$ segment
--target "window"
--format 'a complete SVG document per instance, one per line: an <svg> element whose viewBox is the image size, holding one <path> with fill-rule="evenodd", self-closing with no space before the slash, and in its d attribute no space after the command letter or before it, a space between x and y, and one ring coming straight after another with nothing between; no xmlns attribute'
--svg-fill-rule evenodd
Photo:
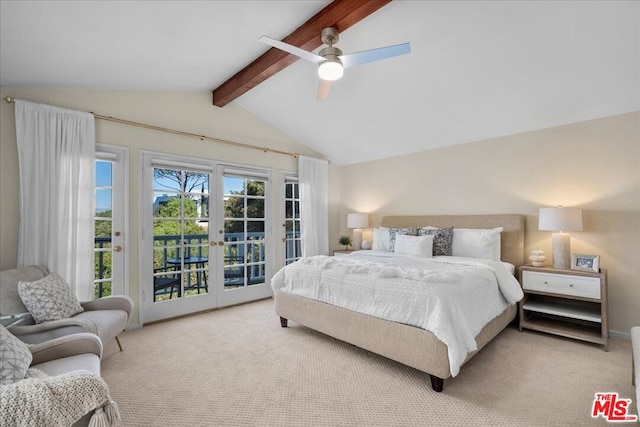
<svg viewBox="0 0 640 427"><path fill-rule="evenodd" d="M300 222L300 205L299 186L297 177L289 176L285 176L285 180L284 184L285 188L284 194L285 212L284 224L285 234L284 240L285 244L285 264L289 264L301 258L302 254L301 245Z"/></svg>
<svg viewBox="0 0 640 427"><path fill-rule="evenodd" d="M94 298L98 298L126 293L126 259L124 250L127 241L126 234L126 176L128 153L126 148L100 144L96 144L95 174L95 204L94 223L95 227L94 238Z"/></svg>

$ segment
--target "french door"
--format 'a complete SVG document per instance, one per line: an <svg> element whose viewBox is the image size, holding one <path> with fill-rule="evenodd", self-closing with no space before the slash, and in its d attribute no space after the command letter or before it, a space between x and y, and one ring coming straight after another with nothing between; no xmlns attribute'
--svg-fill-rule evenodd
<svg viewBox="0 0 640 427"><path fill-rule="evenodd" d="M127 216L126 201L128 152L126 148L100 144L96 144L95 173L95 204L94 263L94 299L107 296L127 294L128 290L126 286L126 254L128 239L126 220Z"/></svg>
<svg viewBox="0 0 640 427"><path fill-rule="evenodd" d="M297 176L291 175L285 175L283 180L284 188L284 216L283 221L284 235L281 239L285 246L284 251L284 265L294 262L302 257L302 240L300 222L300 204L299 185Z"/></svg>
<svg viewBox="0 0 640 427"><path fill-rule="evenodd" d="M211 161L162 155L144 152L141 159L143 166L143 199L141 210L143 228L141 250L141 266L143 321L148 322L266 297L270 295L270 290L264 282L271 270L267 264L270 257L270 225L268 216L270 177L267 172L222 165Z"/></svg>

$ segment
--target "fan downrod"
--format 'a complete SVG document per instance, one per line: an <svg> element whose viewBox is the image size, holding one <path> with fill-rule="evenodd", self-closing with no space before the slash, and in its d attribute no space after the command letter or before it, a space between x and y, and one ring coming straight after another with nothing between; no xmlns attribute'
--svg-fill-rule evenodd
<svg viewBox="0 0 640 427"><path fill-rule="evenodd" d="M328 28L323 29L321 33L321 39L324 44L331 46L339 41L339 33L337 29L332 27L328 27Z"/></svg>

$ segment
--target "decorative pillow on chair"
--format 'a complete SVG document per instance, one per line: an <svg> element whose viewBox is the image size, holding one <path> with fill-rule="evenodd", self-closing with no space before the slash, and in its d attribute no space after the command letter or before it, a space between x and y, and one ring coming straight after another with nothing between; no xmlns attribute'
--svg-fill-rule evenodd
<svg viewBox="0 0 640 427"><path fill-rule="evenodd" d="M68 318L73 315L84 311L78 300L70 287L63 278L53 273L39 280L32 282L19 281L18 286L18 293L23 303L37 323Z"/></svg>
<svg viewBox="0 0 640 427"><path fill-rule="evenodd" d="M33 358L33 356L27 345L9 332L4 326L0 325L0 385L7 385L24 379L27 371Z"/></svg>

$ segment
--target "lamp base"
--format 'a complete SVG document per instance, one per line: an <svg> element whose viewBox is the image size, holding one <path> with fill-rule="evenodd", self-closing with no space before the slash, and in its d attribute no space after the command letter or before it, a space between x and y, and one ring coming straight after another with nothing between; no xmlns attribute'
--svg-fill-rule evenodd
<svg viewBox="0 0 640 427"><path fill-rule="evenodd" d="M564 269L570 269L570 235L567 233L553 233L552 236L553 264L553 268Z"/></svg>
<svg viewBox="0 0 640 427"><path fill-rule="evenodd" d="M356 228L353 231L353 250L359 250L361 249L362 241L362 229Z"/></svg>

